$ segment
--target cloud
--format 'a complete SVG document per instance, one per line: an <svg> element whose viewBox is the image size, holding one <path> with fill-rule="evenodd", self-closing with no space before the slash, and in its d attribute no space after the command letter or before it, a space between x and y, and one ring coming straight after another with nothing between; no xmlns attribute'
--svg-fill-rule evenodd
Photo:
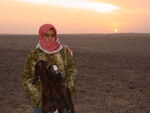
<svg viewBox="0 0 150 113"><path fill-rule="evenodd" d="M43 4L55 6L70 8L83 9L87 10L91 10L101 13L107 13L112 11L119 10L119 7L111 4L101 3L94 2L90 2L86 0L23 0L21 1L26 2L38 4Z"/></svg>

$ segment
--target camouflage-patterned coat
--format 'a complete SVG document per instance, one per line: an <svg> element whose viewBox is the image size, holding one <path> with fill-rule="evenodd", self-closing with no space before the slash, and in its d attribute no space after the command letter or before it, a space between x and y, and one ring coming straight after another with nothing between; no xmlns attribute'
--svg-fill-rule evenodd
<svg viewBox="0 0 150 113"><path fill-rule="evenodd" d="M33 86L32 81L34 77L35 69L35 63L36 65L37 61L42 60L48 61L49 64L53 64L57 65L62 74L65 76L66 83L67 83L69 88L71 91L72 98L73 97L75 97L76 93L75 87L76 81L77 68L74 62L73 57L70 50L67 46L63 46L63 50L62 48L59 52L51 54L44 53L43 51L38 48L35 49L30 52L26 57L24 64L24 72L22 78L22 82L28 98L30 99L33 106L37 106L41 107L42 103L41 99L42 95L41 84L40 80L35 84Z"/></svg>

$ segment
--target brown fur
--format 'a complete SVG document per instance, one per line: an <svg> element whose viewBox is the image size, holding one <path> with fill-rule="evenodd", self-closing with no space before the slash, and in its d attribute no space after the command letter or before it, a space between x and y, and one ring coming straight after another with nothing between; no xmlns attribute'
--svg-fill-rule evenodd
<svg viewBox="0 0 150 113"><path fill-rule="evenodd" d="M74 108L73 102L71 98L70 91L67 86L67 89L63 84L65 83L64 79L62 77L61 73L56 73L56 72L51 65L49 66L48 67L48 62L41 60L40 62L39 60L35 66L35 77L33 83L34 84L36 83L39 77L40 77L41 82L42 86L42 113L54 112L57 108L59 113L64 113L64 108L67 108L67 110L71 110L71 113L75 113Z"/></svg>

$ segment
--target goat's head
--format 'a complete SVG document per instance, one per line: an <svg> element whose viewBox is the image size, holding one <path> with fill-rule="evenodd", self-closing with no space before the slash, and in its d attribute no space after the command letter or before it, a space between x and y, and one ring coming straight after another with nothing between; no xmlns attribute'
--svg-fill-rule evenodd
<svg viewBox="0 0 150 113"><path fill-rule="evenodd" d="M42 74L44 76L47 72L48 62L46 61L41 60L37 62L35 66L35 77L33 81L33 84L35 84L38 80L39 77L42 77Z"/></svg>
<svg viewBox="0 0 150 113"><path fill-rule="evenodd" d="M49 65L48 68L48 72L50 77L53 77L53 79L55 82L60 80L61 78L62 80L62 75L59 71L57 67L54 67L57 65Z"/></svg>
<svg viewBox="0 0 150 113"><path fill-rule="evenodd" d="M54 80L58 80L61 79L62 76L61 75L58 71L58 68L54 65L48 65L48 62L46 61L41 60L37 62L35 66L35 77L33 81L33 84L37 82L39 77L41 78L39 79L46 80L44 79L49 79L50 78Z"/></svg>
<svg viewBox="0 0 150 113"><path fill-rule="evenodd" d="M49 64L48 69L49 76L53 76L57 74L58 72L57 71L59 70L55 70L54 66L56 65L50 65Z"/></svg>

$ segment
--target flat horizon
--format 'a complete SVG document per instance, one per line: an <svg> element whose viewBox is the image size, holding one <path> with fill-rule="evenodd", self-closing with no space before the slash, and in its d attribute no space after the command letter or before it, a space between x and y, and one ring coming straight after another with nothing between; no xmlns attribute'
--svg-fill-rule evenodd
<svg viewBox="0 0 150 113"><path fill-rule="evenodd" d="M144 33L132 32L128 32L124 33L66 33L56 34L59 35L102 35L113 34L111 35L116 34L150 34L150 32L146 33L142 32ZM39 35L37 34L27 34L29 33L24 34L22 33L23 34L19 33L13 33L15 34L11 33L13 34L9 33L11 34L7 33L0 33L0 35Z"/></svg>

